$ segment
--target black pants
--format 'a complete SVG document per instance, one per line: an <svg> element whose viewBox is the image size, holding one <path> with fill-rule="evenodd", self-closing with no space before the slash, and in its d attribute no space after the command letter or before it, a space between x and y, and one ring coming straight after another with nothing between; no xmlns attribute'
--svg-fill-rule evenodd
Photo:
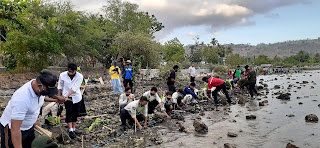
<svg viewBox="0 0 320 148"><path fill-rule="evenodd" d="M170 108L171 105L173 108L172 104L165 103L164 106L166 110L166 113L170 113L172 110Z"/></svg>
<svg viewBox="0 0 320 148"><path fill-rule="evenodd" d="M176 89L174 85L168 85L168 90L174 93L175 91L176 93Z"/></svg>
<svg viewBox="0 0 320 148"><path fill-rule="evenodd" d="M226 96L228 103L231 103L231 100L226 89L226 83L222 83L224 84L217 86L215 90L212 92L212 96L214 97L215 104L217 105L218 104L217 93L222 89L224 93Z"/></svg>
<svg viewBox="0 0 320 148"><path fill-rule="evenodd" d="M159 103L157 100L153 100L153 101L148 103L148 114L150 114L154 113L154 110Z"/></svg>
<svg viewBox="0 0 320 148"><path fill-rule="evenodd" d="M129 125L133 125L134 124L134 120L133 119L127 110L123 109L122 108L120 116L122 124L122 126L126 126L126 124L127 118L129 121ZM136 119L140 122L140 121L144 121L145 117L144 115L140 114L138 115L136 115Z"/></svg>
<svg viewBox="0 0 320 148"><path fill-rule="evenodd" d="M66 113L66 123L75 122L77 122L77 118L79 115L79 111L80 113L81 106L80 102L73 104L73 102L68 100L68 101L65 102L64 105L65 103Z"/></svg>
<svg viewBox="0 0 320 148"><path fill-rule="evenodd" d="M31 145L33 141L35 138L34 131L34 127L30 128L30 129L25 131L21 131L22 139L22 147L25 148L31 148ZM5 138L5 132L4 132L5 130L2 124L0 124L1 136L1 148L6 148L5 143L6 139ZM9 148L14 148L12 143L11 136L11 131L8 127L8 144Z"/></svg>
<svg viewBox="0 0 320 148"><path fill-rule="evenodd" d="M195 77L190 76L192 77L190 77L190 82L195 82Z"/></svg>
<svg viewBox="0 0 320 148"><path fill-rule="evenodd" d="M133 89L133 81L130 79L124 79L123 84L124 82L124 85L125 89L128 85L128 82L131 89L132 87Z"/></svg>
<svg viewBox="0 0 320 148"><path fill-rule="evenodd" d="M254 91L257 95L257 91L255 87L255 82L250 82L248 83L249 87L249 91L252 98L253 97L253 93Z"/></svg>
<svg viewBox="0 0 320 148"><path fill-rule="evenodd" d="M79 112L79 116L77 117L86 116L87 115L86 110L84 99L84 97L82 97L82 99L79 103L79 108L80 106Z"/></svg>

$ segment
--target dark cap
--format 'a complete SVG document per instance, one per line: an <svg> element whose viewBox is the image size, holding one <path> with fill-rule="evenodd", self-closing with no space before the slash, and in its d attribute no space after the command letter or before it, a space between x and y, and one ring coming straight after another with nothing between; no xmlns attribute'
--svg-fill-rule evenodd
<svg viewBox="0 0 320 148"><path fill-rule="evenodd" d="M148 97L142 96L140 99L141 103L143 101L149 102L150 101L146 98Z"/></svg>
<svg viewBox="0 0 320 148"><path fill-rule="evenodd" d="M241 67L239 65L236 67Z"/></svg>
<svg viewBox="0 0 320 148"><path fill-rule="evenodd" d="M250 67L247 65L244 67L247 69Z"/></svg>
<svg viewBox="0 0 320 148"><path fill-rule="evenodd" d="M57 80L58 80L56 76L52 74L49 70L42 70L40 73L40 75L38 77L40 81L43 85L47 87L47 91L49 92L49 97L51 97L57 94L58 92L56 85L57 84Z"/></svg>
<svg viewBox="0 0 320 148"><path fill-rule="evenodd" d="M193 82L189 85L191 86L195 86L197 85Z"/></svg>

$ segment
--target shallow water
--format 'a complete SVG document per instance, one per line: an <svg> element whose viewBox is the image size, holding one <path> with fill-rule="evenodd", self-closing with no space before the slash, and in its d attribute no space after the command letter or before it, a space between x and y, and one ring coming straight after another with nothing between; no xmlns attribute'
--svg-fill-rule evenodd
<svg viewBox="0 0 320 148"><path fill-rule="evenodd" d="M311 71L305 73L282 75L277 75L259 76L257 80L264 79L264 83L269 85L270 92L267 98L261 97L257 97L263 100L268 100L269 102L267 106L259 107L257 99L247 102L245 106L237 105L232 105L230 115L220 115L214 111L206 112L206 116L202 117L202 121L208 126L209 130L208 134L200 136L198 136L194 133L181 133L176 130L171 132L166 136L172 138L171 142L166 142L157 147L209 147L218 148L223 147L224 143L229 143L234 144L241 148L276 148L285 147L290 142L299 147L314 148L320 148L320 123L306 123L304 117L309 114L315 114L320 118L320 107L317 106L320 104L320 86L319 71ZM289 92L291 93L291 101L283 101L275 98L278 95L272 95L273 93L278 91ZM183 124L192 129L193 129L191 120L194 115L186 116L186 122ZM245 115L257 115L257 120L246 120ZM238 137L232 138L227 136L228 131L238 134ZM287 88L290 83L298 87L292 87L289 91ZM301 85L296 83L297 81L301 83L304 81L309 81L309 83ZM273 89L274 85L280 85L282 89ZM294 114L296 117L286 117L290 114ZM209 115L212 119L206 119ZM315 89L310 89L312 85ZM304 104L299 105L299 101ZM236 120L236 122L231 122L231 120ZM301 99L297 99L297 97L301 97ZM301 86L301 89L296 88ZM310 82L314 81L316 84ZM279 80L274 80L276 78Z"/></svg>

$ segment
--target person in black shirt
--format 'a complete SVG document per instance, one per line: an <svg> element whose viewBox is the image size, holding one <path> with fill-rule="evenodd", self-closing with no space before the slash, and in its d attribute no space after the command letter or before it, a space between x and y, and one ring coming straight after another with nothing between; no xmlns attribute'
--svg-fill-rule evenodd
<svg viewBox="0 0 320 148"><path fill-rule="evenodd" d="M174 83L178 81L175 80L176 75L175 74L177 71L179 67L178 65L175 65L172 70L171 69L170 76L168 78L168 83L167 81L168 89L168 90L172 92L176 92L176 90L174 84Z"/></svg>

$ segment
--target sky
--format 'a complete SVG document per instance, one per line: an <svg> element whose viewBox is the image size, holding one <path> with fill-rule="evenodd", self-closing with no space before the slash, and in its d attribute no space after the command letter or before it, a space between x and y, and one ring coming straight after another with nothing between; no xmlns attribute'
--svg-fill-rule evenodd
<svg viewBox="0 0 320 148"><path fill-rule="evenodd" d="M221 44L227 44L231 43L238 44L248 44L255 45L261 43L273 43L291 40L310 39L315 39L320 37L320 1L318 0L127 0L138 5L140 10L149 12L149 14L154 14L158 20L164 24L165 28L155 34L156 38L159 42L163 43L176 37L185 45L192 44L195 42L195 37L199 36L201 41L208 44L212 38L216 38ZM106 0L69 0L75 5L75 9L79 10L88 11L94 13L100 13L102 6L106 4Z"/></svg>

